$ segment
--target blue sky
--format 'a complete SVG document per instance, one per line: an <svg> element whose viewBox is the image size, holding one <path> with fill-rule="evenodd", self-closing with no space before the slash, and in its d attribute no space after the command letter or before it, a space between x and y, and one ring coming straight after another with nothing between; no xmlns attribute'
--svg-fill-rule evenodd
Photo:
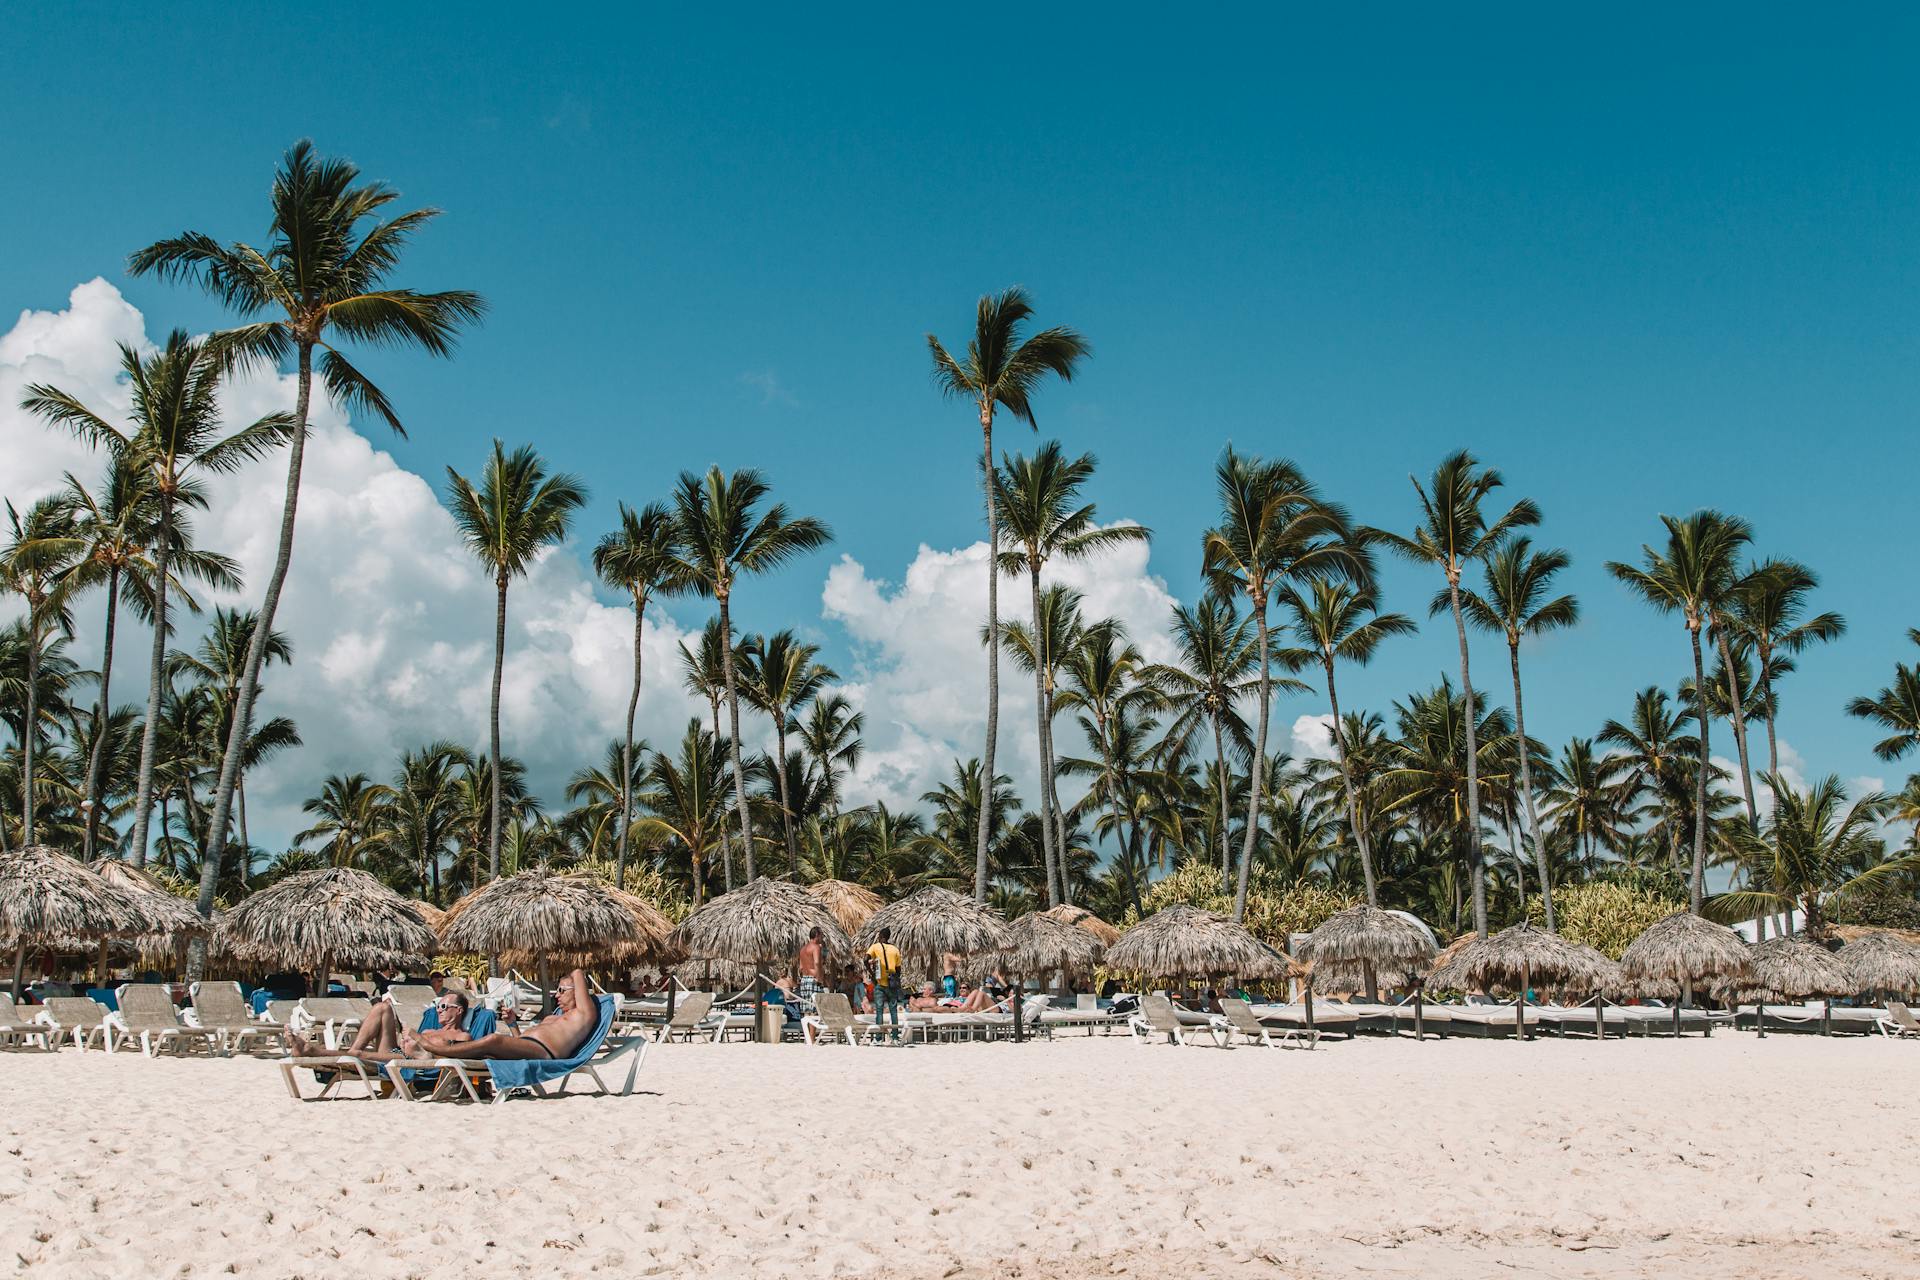
<svg viewBox="0 0 1920 1280"><path fill-rule="evenodd" d="M607 527L616 501L661 496L681 467L760 465L794 507L831 521L843 551L880 578L979 536L971 414L930 389L923 333L962 341L978 294L1017 282L1097 348L1083 378L1040 401L1043 432L1100 455L1100 510L1153 527L1152 572L1190 600L1221 446L1292 456L1363 521L1405 529L1414 517L1408 475L1467 445L1545 508L1541 541L1570 549L1585 625L1528 650L1530 730L1556 744L1625 711L1633 690L1686 672L1681 628L1630 600L1601 570L1656 535L1658 514L1715 505L1753 520L1760 552L1804 559L1826 579L1821 604L1848 616L1848 639L1806 660L1785 690L1782 732L1815 774L1905 776L1870 757L1871 729L1840 714L1846 698L1884 685L1912 624L1911 497L1920 199L1911 77L1917 18L1898 7L1863 7L1828 25L1803 10L1718 7L1545 15L1529 7L1381 8L1352 23L1265 14L1197 24L1160 8L893 14L758 13L727 24L634 9L579 20L370 7L301 21L182 7L162 18L97 7L8 12L0 62L10 198L0 204L0 311L58 308L79 281L105 274L157 331L218 324L218 311L187 289L123 278L127 251L179 228L258 237L272 164L301 135L447 212L408 260L407 283L483 291L494 311L451 364L385 353L364 362L400 403L412 438L374 441L439 488L445 464L476 468L491 436L533 443L594 488L584 534ZM1346 680L1345 700L1374 708L1436 677L1454 659L1450 630L1435 622ZM819 618L825 555L751 590L743 626L801 625L851 668L847 638ZM1432 583L1397 565L1384 578L1389 606L1422 615ZM1485 683L1499 688L1504 656L1489 642L1476 650Z"/></svg>

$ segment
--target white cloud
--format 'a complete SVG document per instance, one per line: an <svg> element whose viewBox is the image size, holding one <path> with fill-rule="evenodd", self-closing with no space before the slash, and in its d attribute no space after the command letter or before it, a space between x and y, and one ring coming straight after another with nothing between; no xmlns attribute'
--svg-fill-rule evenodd
<svg viewBox="0 0 1920 1280"><path fill-rule="evenodd" d="M1291 753L1295 760L1315 759L1330 760L1336 758L1332 734L1332 717L1330 713L1317 714L1302 714L1295 719L1291 729L1292 744Z"/></svg>

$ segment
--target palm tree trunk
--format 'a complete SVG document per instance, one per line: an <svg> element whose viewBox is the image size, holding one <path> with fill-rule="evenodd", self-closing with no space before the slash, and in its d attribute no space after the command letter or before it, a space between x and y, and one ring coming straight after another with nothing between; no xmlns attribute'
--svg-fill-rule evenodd
<svg viewBox="0 0 1920 1280"><path fill-rule="evenodd" d="M117 603L121 569L117 563L109 568L99 691L93 722L94 741L89 752L85 789L86 814L83 838L83 861L94 861L102 803L102 770L111 706L110 696L114 645L117 620Z"/></svg>
<svg viewBox="0 0 1920 1280"><path fill-rule="evenodd" d="M1711 716L1706 703L1706 686L1698 626L1690 623L1688 628L1696 676L1695 701L1699 731L1695 794L1695 828L1691 870L1690 909L1695 914L1701 913L1704 905L1704 884L1707 813L1707 783L1710 767L1709 737Z"/></svg>
<svg viewBox="0 0 1920 1280"><path fill-rule="evenodd" d="M1058 905L1055 883L1055 847L1053 821L1052 761L1048 717L1046 636L1043 631L1038 568L1031 568L1030 575L1032 632L1036 701L1037 743L1041 773L1041 823L1047 904L1049 908Z"/></svg>
<svg viewBox="0 0 1920 1280"><path fill-rule="evenodd" d="M298 346L296 411L291 437L285 495L275 563L269 577L257 624L250 641L231 726L215 790L208 845L205 852L197 906L202 917L211 919L236 779L243 758L263 662L291 559L312 384L312 343L302 342ZM188 978L195 981L202 975L205 957L205 941L196 941L189 953Z"/></svg>
<svg viewBox="0 0 1920 1280"><path fill-rule="evenodd" d="M788 878L798 880L798 857L793 825L793 813L787 774L786 719L785 711L774 712L777 744L776 776L782 813L783 841L787 854Z"/></svg>
<svg viewBox="0 0 1920 1280"><path fill-rule="evenodd" d="M987 715L983 753L983 782L980 817L976 837L976 857L974 895L975 903L984 903L987 889L989 841L992 817L999 702L999 656L1000 642L997 612L997 594L999 534L994 492L994 464L992 448L993 402L988 400L982 407L980 415L983 437L983 470L989 543L988 619L987 638L988 658Z"/></svg>
<svg viewBox="0 0 1920 1280"><path fill-rule="evenodd" d="M635 613L633 679L624 725L620 798L621 808L615 859L615 885L623 890L633 805L632 786L633 768L632 764L634 727L642 683L643 635L645 596L635 592L634 601Z"/></svg>
<svg viewBox="0 0 1920 1280"><path fill-rule="evenodd" d="M1725 670L1744 798L1751 830L1758 831L1757 809L1749 762L1749 753L1739 679L1733 661L1730 644L1723 630L1717 642Z"/></svg>
<svg viewBox="0 0 1920 1280"><path fill-rule="evenodd" d="M497 596L495 642L495 656L492 673L490 707L490 740L491 774L488 847L490 880L498 880L500 873L502 798L502 763L500 721L500 707L506 634L508 578L503 570L497 576Z"/></svg>
<svg viewBox="0 0 1920 1280"><path fill-rule="evenodd" d="M720 826L720 834L723 859L723 883L726 893L734 889L734 862L732 840L723 814ZM720 704L717 691L709 691L709 699L716 750L721 737Z"/></svg>
<svg viewBox="0 0 1920 1280"><path fill-rule="evenodd" d="M1474 924L1477 936L1484 938L1488 932L1485 876L1481 858L1477 750L1476 704L1471 683L1468 643L1460 601L1457 573L1449 568L1448 583L1451 606L1457 630L1463 693L1465 704L1466 758L1468 802L1466 849L1473 900Z"/></svg>
<svg viewBox="0 0 1920 1280"><path fill-rule="evenodd" d="M243 771L236 783L236 811L238 831L240 839L240 855L237 865L239 883L244 888L247 882L251 859L251 847L247 821L247 807Z"/></svg>
<svg viewBox="0 0 1920 1280"><path fill-rule="evenodd" d="M1515 723L1518 746L1520 780L1525 808L1524 836L1532 842L1534 866L1542 897L1546 929L1551 932L1557 931L1545 844L1541 835L1534 793L1531 782L1528 742L1525 729L1521 679L1517 641L1510 642L1510 659L1515 699Z"/></svg>
<svg viewBox="0 0 1920 1280"><path fill-rule="evenodd" d="M39 605L34 604L29 609L26 706L22 737L22 780L23 848L34 845L35 806L34 801L35 746L37 735L39 654L41 621Z"/></svg>
<svg viewBox="0 0 1920 1280"><path fill-rule="evenodd" d="M1369 840L1358 809L1357 794L1352 778L1335 684L1334 664L1330 656L1323 660L1332 718L1332 731L1348 806L1349 820L1361 861L1367 902L1369 906L1378 907L1378 889Z"/></svg>
<svg viewBox="0 0 1920 1280"><path fill-rule="evenodd" d="M1045 693L1046 765L1046 788L1052 809L1055 832L1055 871L1059 881L1057 904L1071 902L1068 872L1068 835L1064 807L1061 803L1057 785L1058 772L1056 747L1052 727L1057 714L1054 686L1055 671L1049 669Z"/></svg>
<svg viewBox="0 0 1920 1280"><path fill-rule="evenodd" d="M1231 841L1227 768L1225 763L1223 737L1218 711L1208 713L1216 749L1216 778L1221 866L1221 884L1223 893L1230 882L1231 868Z"/></svg>
<svg viewBox="0 0 1920 1280"><path fill-rule="evenodd" d="M723 591L717 597L721 626L723 675L729 712L730 736L729 750L744 858L745 879L750 884L756 877L751 819L747 804L743 764L740 749L740 726L731 629L728 593Z"/></svg>
<svg viewBox="0 0 1920 1280"><path fill-rule="evenodd" d="M1766 713L1766 721L1769 765L1768 774L1777 775L1779 770L1775 722L1776 713L1771 678L1770 650L1763 647L1760 652L1760 681L1762 701Z"/></svg>
<svg viewBox="0 0 1920 1280"><path fill-rule="evenodd" d="M149 818L154 801L154 778L168 626L168 577L172 536L171 523L173 494L164 489L161 495L158 546L155 556L155 603L146 716L142 732L142 742L137 778L131 849L134 866L144 868L148 857ZM201 911L204 916L210 911L210 905Z"/></svg>
<svg viewBox="0 0 1920 1280"><path fill-rule="evenodd" d="M1247 820L1239 862L1232 919L1237 923L1244 920L1248 893L1250 869L1259 828L1260 804L1267 744L1271 694L1270 659L1270 635L1266 607L1266 593L1263 583L1253 601L1260 646L1259 717L1254 754L1250 770Z"/></svg>

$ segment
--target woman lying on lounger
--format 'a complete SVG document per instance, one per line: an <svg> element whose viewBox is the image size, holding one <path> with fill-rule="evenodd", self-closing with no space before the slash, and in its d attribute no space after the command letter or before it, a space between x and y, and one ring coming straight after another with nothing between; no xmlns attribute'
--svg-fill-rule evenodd
<svg viewBox="0 0 1920 1280"><path fill-rule="evenodd" d="M363 1021L352 1043L342 1053L370 1062L378 1063L403 1057L399 1049L404 1038L416 1034L402 1026L392 1003L384 1000L377 1002ZM444 1055L450 1047L472 1038L466 1029L470 1011L468 996L448 989L440 995L433 1006L439 1023L439 1028L416 1033L428 1052ZM330 1056L324 1046L290 1032L286 1036L292 1057Z"/></svg>
<svg viewBox="0 0 1920 1280"><path fill-rule="evenodd" d="M598 1005L587 993L587 975L577 968L558 984L556 1012L532 1027L517 1033L501 1033L439 1045L425 1038L434 1033L402 1034L400 1041L402 1051L410 1056L435 1056L468 1059L567 1059L579 1050L593 1032L598 1019Z"/></svg>

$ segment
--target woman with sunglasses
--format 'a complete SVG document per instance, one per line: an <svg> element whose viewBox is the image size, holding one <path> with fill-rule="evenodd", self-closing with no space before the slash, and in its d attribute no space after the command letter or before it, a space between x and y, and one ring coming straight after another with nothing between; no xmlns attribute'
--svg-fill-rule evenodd
<svg viewBox="0 0 1920 1280"><path fill-rule="evenodd" d="M587 991L587 976L583 969L574 969L556 988L558 1009L546 1018L519 1033L500 1032L447 1045L436 1045L425 1039L425 1034L403 1033L399 1040L403 1051L409 1054L430 1054L445 1057L501 1060L522 1059L567 1059L580 1049L594 1031L600 1010Z"/></svg>

